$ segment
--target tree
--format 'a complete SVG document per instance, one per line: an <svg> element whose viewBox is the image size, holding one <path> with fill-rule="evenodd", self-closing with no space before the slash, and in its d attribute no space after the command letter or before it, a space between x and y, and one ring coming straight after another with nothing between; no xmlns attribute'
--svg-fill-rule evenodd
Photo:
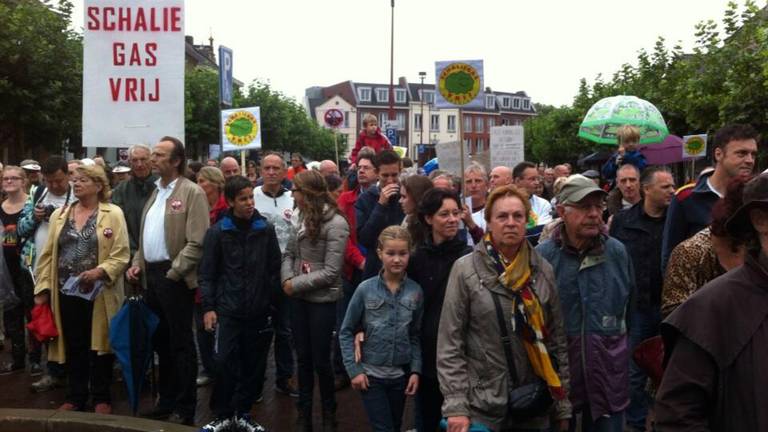
<svg viewBox="0 0 768 432"><path fill-rule="evenodd" d="M190 156L197 157L207 154L207 145L220 142L219 134L220 124L218 84L219 80L217 71L206 67L197 67L185 70L185 142L188 148L191 149Z"/></svg>
<svg viewBox="0 0 768 432"><path fill-rule="evenodd" d="M309 118L301 104L277 91L272 90L269 84L261 81L254 81L247 89L242 97L235 97L235 105L240 107L259 106L261 115L263 149L268 150L276 150L290 152L299 152L306 156L319 160L324 159L333 159L335 151L334 146L334 137L331 131L322 128Z"/></svg>
<svg viewBox="0 0 768 432"><path fill-rule="evenodd" d="M49 1L41 2L29 0L8 0L0 3L0 98L0 145L10 150L10 160L18 160L33 153L61 151L63 142L69 142L71 146L79 146L81 139L82 61L82 37L70 29L72 3L68 0L59 0L55 6Z"/></svg>
<svg viewBox="0 0 768 432"><path fill-rule="evenodd" d="M557 107L537 105L536 110L539 115L525 122L526 144L530 146L530 151L526 148L526 155L533 155L534 160L552 163L557 162L575 161L585 153L590 151L595 145L577 137L579 125L584 113L578 108L565 106Z"/></svg>

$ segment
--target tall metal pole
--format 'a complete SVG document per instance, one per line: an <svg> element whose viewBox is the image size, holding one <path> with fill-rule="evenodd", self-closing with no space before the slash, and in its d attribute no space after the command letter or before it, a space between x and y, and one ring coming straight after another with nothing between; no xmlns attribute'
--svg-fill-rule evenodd
<svg viewBox="0 0 768 432"><path fill-rule="evenodd" d="M423 150L424 126L425 119L424 108L424 99L425 94L424 87L424 80L427 72L419 72L421 83L421 93L420 97L421 101L421 128L420 137L419 150ZM417 149L418 157L414 158L419 162L421 158L421 155Z"/></svg>
<svg viewBox="0 0 768 432"><path fill-rule="evenodd" d="M391 0L391 40L390 63L390 75L389 98L389 120L395 120L394 103L393 65L394 53L394 14L395 0Z"/></svg>

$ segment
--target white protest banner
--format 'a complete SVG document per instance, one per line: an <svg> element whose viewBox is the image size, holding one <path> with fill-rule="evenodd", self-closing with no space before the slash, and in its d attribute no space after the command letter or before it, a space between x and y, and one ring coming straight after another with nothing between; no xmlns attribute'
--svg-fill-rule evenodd
<svg viewBox="0 0 768 432"><path fill-rule="evenodd" d="M437 89L435 103L435 108L480 108L484 107L483 64L483 60L468 60L464 61L436 61L436 75Z"/></svg>
<svg viewBox="0 0 768 432"><path fill-rule="evenodd" d="M83 104L83 147L126 147L138 143L153 144L163 136L173 136L184 140L184 63L185 59L184 0L84 0Z"/></svg>
<svg viewBox="0 0 768 432"><path fill-rule="evenodd" d="M699 134L695 135L687 135L683 137L682 151L682 155L684 159L700 158L706 156L707 148L707 134Z"/></svg>
<svg viewBox="0 0 768 432"><path fill-rule="evenodd" d="M462 168L460 154L460 149L459 145L462 145L457 141L452 142L444 142L439 143L435 146L440 170L449 172L461 178L463 178ZM469 166L470 162L468 155L469 151L464 151L465 156L464 167Z"/></svg>
<svg viewBox="0 0 768 432"><path fill-rule="evenodd" d="M524 149L524 128L521 126L496 126L490 128L490 154L491 168L499 166L505 166L511 169L519 163L525 160Z"/></svg>
<svg viewBox="0 0 768 432"><path fill-rule="evenodd" d="M260 107L248 107L221 111L222 151L237 151L261 148L261 136Z"/></svg>

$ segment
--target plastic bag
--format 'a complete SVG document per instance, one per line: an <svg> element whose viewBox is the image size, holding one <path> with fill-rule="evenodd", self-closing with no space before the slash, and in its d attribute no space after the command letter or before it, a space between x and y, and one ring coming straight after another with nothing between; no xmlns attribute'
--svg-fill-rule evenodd
<svg viewBox="0 0 768 432"><path fill-rule="evenodd" d="M49 304L36 304L31 311L31 320L27 325L27 327L34 338L40 342L46 342L58 336L58 333L54 317Z"/></svg>
<svg viewBox="0 0 768 432"><path fill-rule="evenodd" d="M16 294L14 284L7 266L2 249L0 249L0 308L7 310L16 306L20 303L20 299ZM4 238L4 230L2 224L0 224L0 239Z"/></svg>

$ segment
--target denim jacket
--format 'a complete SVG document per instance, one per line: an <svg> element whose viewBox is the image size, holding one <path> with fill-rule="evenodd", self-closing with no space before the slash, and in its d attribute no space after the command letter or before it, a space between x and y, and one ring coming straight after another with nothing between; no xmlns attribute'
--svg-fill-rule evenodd
<svg viewBox="0 0 768 432"><path fill-rule="evenodd" d="M379 366L405 366L412 373L421 373L422 361L420 343L420 333L423 310L423 295L421 287L408 277L404 278L398 291L394 294L390 292L380 275L363 281L355 291L352 297L339 333L339 338L344 364L350 377L354 377L364 372L362 363ZM363 347L361 364L354 361L354 333L361 329L365 332L365 341Z"/></svg>

